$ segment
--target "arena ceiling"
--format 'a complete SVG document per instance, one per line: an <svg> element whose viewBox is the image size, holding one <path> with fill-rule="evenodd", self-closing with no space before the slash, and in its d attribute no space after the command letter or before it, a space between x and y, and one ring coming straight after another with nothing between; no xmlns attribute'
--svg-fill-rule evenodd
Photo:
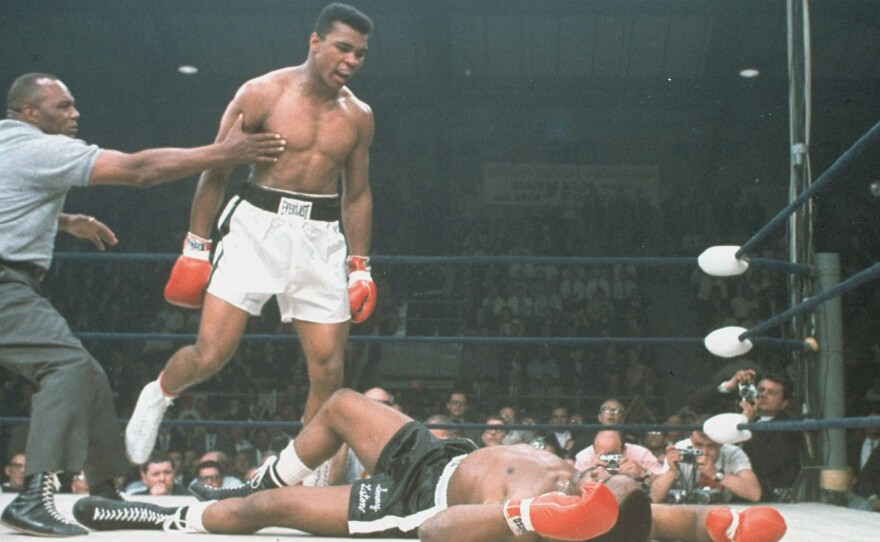
<svg viewBox="0 0 880 542"><path fill-rule="evenodd" d="M369 85L390 85L420 93L429 87L439 92L474 89L565 85L597 89L687 86L705 88L709 94L740 83L739 70L748 66L761 70L760 85L783 86L787 85L786 0L351 0L375 19L377 27L362 77ZM48 71L67 76L113 77L160 83L178 75L175 69L182 64L197 65L201 78L244 78L304 60L306 38L323 1L282 0L4 0L0 5L0 72L6 80L26 71ZM880 78L880 2L869 0L811 0L814 84L856 89L875 94Z"/></svg>

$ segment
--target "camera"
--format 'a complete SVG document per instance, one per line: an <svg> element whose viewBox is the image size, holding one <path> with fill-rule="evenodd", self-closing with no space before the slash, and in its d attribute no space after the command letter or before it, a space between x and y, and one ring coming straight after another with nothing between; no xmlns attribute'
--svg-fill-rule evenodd
<svg viewBox="0 0 880 542"><path fill-rule="evenodd" d="M696 489L691 493L692 503L704 505L715 504L722 502L722 494L719 489L701 488L700 489Z"/></svg>
<svg viewBox="0 0 880 542"><path fill-rule="evenodd" d="M707 488L699 488L689 492L683 489L670 489L664 501L668 504L696 504L705 505L722 503L722 494L720 490Z"/></svg>
<svg viewBox="0 0 880 542"><path fill-rule="evenodd" d="M548 447L546 440L540 437L536 437L528 441L529 445L539 450L546 450Z"/></svg>
<svg viewBox="0 0 880 542"><path fill-rule="evenodd" d="M666 504L686 504L687 502L688 493L686 490L678 489L670 489L667 494L665 500Z"/></svg>
<svg viewBox="0 0 880 542"><path fill-rule="evenodd" d="M619 472L621 463L624 458L623 454L603 454L598 457L600 461L605 463L605 470L613 474Z"/></svg>
<svg viewBox="0 0 880 542"><path fill-rule="evenodd" d="M753 383L749 382L750 383L738 383L738 392L741 399L748 402L752 403L756 400L757 396L757 389Z"/></svg>
<svg viewBox="0 0 880 542"><path fill-rule="evenodd" d="M695 449L691 447L685 448L675 448L680 453L680 457L679 462L687 464L691 464L695 463L697 457L703 455L703 451Z"/></svg>

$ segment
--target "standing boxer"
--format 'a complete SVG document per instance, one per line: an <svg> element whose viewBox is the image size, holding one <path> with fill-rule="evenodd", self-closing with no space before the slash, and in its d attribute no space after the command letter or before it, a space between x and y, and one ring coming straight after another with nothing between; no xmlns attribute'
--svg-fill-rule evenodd
<svg viewBox="0 0 880 542"><path fill-rule="evenodd" d="M331 4L321 12L309 40L309 56L303 64L274 71L244 83L222 116L218 138L223 139L238 116L243 114L245 131L272 130L282 133L289 145L276 164L257 165L250 178L221 214L219 224L221 238L209 264L211 222L218 210L233 167L218 167L202 174L196 193L183 254L173 269L165 293L170 303L203 309L196 344L176 351L156 380L144 387L126 431L126 447L131 460L141 464L151 452L164 412L177 394L217 372L234 355L250 315L259 315L264 304L275 295L284 322L292 322L307 361L310 384L303 420L307 423L343 381L343 356L350 321L357 323L368 318L376 304L376 288L370 276L369 254L373 203L368 180L369 148L373 138L374 122L371 109L344 86L363 64L372 23L366 15L347 5ZM343 238L340 219L346 230Z"/></svg>
<svg viewBox="0 0 880 542"><path fill-rule="evenodd" d="M337 391L308 425L280 454L275 462L267 463L248 485L229 490L213 489L195 482L190 489L201 498L239 497L167 509L143 502L118 502L96 497L83 498L74 505L74 516L92 529L160 529L233 534L251 533L268 526L288 527L323 536L407 537L430 541L476 542L489 540L502 542L549 540L643 541L649 539L728 542L777 542L786 530L784 518L774 509L759 506L736 513L724 507L654 506L635 481L623 475L609 477L604 484L589 481L589 475L554 454L525 444L493 446L479 449L467 438L436 439L426 426L387 406L349 390ZM297 485L344 443L350 446L372 476L348 486L312 487Z"/></svg>
<svg viewBox="0 0 880 542"><path fill-rule="evenodd" d="M285 144L274 134L246 135L241 132L241 119L234 119L227 136L212 145L191 149L151 149L132 154L98 148L75 138L79 116L69 89L53 75L32 73L16 78L8 92L7 119L0 121L0 364L34 382L39 387L33 398L26 452L25 490L2 511L2 523L14 529L34 535L61 536L83 534L87 531L63 518L55 509L56 471L85 472L92 494L118 495L112 480L128 471L108 379L100 366L73 335L65 320L43 295L41 283L51 264L56 233L60 230L95 243L98 249L118 243L112 230L91 216L61 213L66 194L73 187L113 184L146 187L198 173L206 168L229 164L243 164L258 160L273 161Z"/></svg>

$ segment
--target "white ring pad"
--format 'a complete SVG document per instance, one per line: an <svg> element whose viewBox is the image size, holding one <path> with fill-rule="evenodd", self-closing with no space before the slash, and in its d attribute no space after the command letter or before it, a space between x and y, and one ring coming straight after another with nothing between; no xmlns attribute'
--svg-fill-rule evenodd
<svg viewBox="0 0 880 542"><path fill-rule="evenodd" d="M725 276L733 276L742 274L749 268L748 260L736 257L736 252L741 248L738 246L715 246L707 249L698 257L698 263L701 269L707 274L720 277Z"/></svg>
<svg viewBox="0 0 880 542"><path fill-rule="evenodd" d="M704 342L707 349L716 356L728 358L735 357L747 353L753 348L753 344L750 340L740 341L738 336L747 331L745 328L734 326L728 326L714 331L705 337Z"/></svg>
<svg viewBox="0 0 880 542"><path fill-rule="evenodd" d="M748 430L741 430L736 427L740 424L748 423L748 419L745 415L737 413L724 413L713 416L705 421L703 425L703 432L712 440L720 444L734 444L748 440L752 437L752 433Z"/></svg>

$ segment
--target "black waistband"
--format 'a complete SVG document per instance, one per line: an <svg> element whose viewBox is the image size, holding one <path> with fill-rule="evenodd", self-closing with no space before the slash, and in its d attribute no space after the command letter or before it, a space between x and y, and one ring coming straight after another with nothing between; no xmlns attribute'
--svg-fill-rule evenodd
<svg viewBox="0 0 880 542"><path fill-rule="evenodd" d="M265 188L248 182L243 184L239 193L242 199L263 210L282 215L294 215L311 220L333 222L340 220L340 200L339 196L331 197L313 197Z"/></svg>
<svg viewBox="0 0 880 542"><path fill-rule="evenodd" d="M38 282L42 282L47 272L45 269L38 265L30 262L16 261L8 261L0 258L0 266L6 267L23 273L29 276Z"/></svg>

